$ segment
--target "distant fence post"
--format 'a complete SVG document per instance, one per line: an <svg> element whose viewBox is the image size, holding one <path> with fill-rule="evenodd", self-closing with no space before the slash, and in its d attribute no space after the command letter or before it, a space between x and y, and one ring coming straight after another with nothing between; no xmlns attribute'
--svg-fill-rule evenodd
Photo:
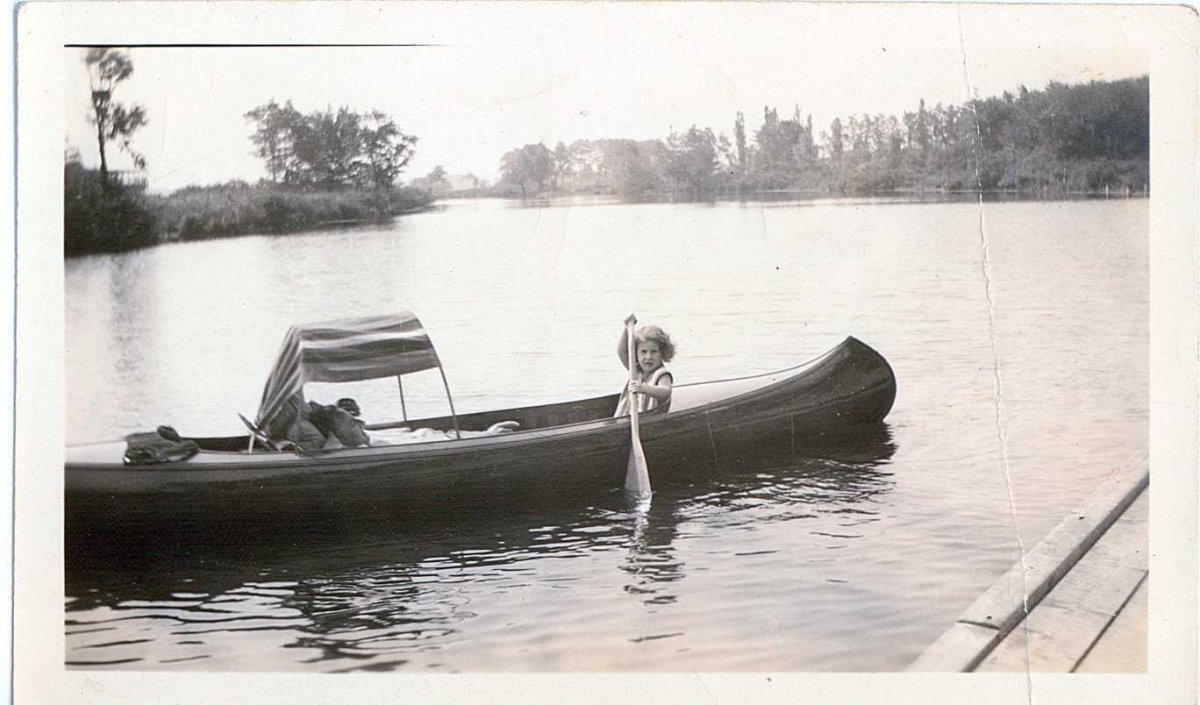
<svg viewBox="0 0 1200 705"><path fill-rule="evenodd" d="M111 181L127 188L146 189L148 181L146 172L142 170L109 170L108 177Z"/></svg>

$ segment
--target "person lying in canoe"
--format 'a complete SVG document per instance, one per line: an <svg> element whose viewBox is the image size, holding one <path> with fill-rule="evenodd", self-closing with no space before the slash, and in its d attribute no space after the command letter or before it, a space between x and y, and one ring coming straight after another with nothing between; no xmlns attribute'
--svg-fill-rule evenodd
<svg viewBox="0 0 1200 705"><path fill-rule="evenodd" d="M335 405L322 405L316 402L309 402L308 419L326 439L323 448L368 446L372 442L365 429L365 423L358 416L360 412L357 404L353 399L343 398Z"/></svg>
<svg viewBox="0 0 1200 705"><path fill-rule="evenodd" d="M359 418L361 411L356 401L351 398L342 398L333 406L322 405L315 402L309 402L308 420L324 435L326 442L320 447L327 449L373 445L388 445L457 439L455 431L444 431L428 428L411 429L407 427L372 431L373 436L367 434L364 421ZM516 421L501 421L482 431L461 430L462 438L510 433L520 426Z"/></svg>
<svg viewBox="0 0 1200 705"><path fill-rule="evenodd" d="M639 412L658 410L664 413L669 409L674 377L664 364L674 359L675 347L670 337L660 326L648 325L635 329L634 335L637 379L631 380L622 394L614 416L623 416L629 413L628 399L630 393L637 394ZM629 370L628 347L628 329L630 323L636 324L636 317L632 314L626 319L618 345L618 355L623 365Z"/></svg>

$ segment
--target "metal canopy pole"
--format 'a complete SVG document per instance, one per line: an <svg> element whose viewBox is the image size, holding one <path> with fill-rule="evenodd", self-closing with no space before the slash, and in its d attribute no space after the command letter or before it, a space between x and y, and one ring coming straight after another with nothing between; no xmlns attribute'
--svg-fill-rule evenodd
<svg viewBox="0 0 1200 705"><path fill-rule="evenodd" d="M404 423L407 425L409 421L408 419L402 383L402 375L397 375L397 379L402 407L402 412Z"/></svg>
<svg viewBox="0 0 1200 705"><path fill-rule="evenodd" d="M434 356L437 361L439 372L441 375L448 399L457 439L462 438L458 420L449 386L443 367L435 351Z"/></svg>

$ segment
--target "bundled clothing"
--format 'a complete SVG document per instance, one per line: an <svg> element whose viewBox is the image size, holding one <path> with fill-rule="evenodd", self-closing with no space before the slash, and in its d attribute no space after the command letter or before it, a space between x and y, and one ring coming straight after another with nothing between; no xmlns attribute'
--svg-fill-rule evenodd
<svg viewBox="0 0 1200 705"><path fill-rule="evenodd" d="M159 426L156 431L130 434L125 437L127 448L122 459L126 465L137 465L179 462L187 459L198 453L200 449L195 441L182 439L171 426Z"/></svg>

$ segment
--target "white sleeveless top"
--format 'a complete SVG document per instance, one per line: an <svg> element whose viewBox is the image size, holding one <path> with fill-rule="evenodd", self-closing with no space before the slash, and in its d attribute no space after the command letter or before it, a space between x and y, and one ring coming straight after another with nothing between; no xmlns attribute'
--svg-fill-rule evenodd
<svg viewBox="0 0 1200 705"><path fill-rule="evenodd" d="M654 409L661 408L664 413L669 409L670 397L661 402L648 394L642 394L638 395L638 412L647 412ZM664 364L654 371L648 379L643 381L646 385L656 386L663 377L671 374ZM621 395L614 417L629 415L628 398L628 386Z"/></svg>

